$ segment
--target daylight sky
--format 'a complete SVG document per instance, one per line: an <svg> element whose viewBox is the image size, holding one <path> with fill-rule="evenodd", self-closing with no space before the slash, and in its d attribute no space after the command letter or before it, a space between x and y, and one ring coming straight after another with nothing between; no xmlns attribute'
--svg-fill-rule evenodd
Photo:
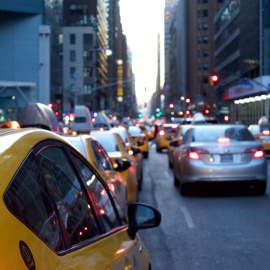
<svg viewBox="0 0 270 270"><path fill-rule="evenodd" d="M135 83L137 99L139 103L144 101L148 102L155 91L156 87L157 67L157 38L159 33L161 36L161 50L163 50L164 15L164 10L165 0L120 0L120 4L121 20L124 33L127 37L127 42L132 54L132 62L133 72L135 75ZM163 52L161 52L161 56L163 56Z"/></svg>

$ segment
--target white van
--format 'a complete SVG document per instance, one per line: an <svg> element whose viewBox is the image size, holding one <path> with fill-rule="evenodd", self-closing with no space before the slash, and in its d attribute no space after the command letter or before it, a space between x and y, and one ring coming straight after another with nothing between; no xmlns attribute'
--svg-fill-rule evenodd
<svg viewBox="0 0 270 270"><path fill-rule="evenodd" d="M75 105L74 115L75 113L75 115L73 124L71 129L77 132L78 133L85 133L89 134L92 129L93 129L92 122L91 114L89 108L83 105Z"/></svg>

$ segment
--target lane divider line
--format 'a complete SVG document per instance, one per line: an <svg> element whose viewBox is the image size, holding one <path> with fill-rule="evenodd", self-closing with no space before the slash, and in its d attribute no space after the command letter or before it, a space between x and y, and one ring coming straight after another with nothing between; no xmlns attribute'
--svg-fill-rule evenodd
<svg viewBox="0 0 270 270"><path fill-rule="evenodd" d="M195 228L195 225L191 216L187 208L183 206L182 205L181 210L185 218L187 224L190 229Z"/></svg>

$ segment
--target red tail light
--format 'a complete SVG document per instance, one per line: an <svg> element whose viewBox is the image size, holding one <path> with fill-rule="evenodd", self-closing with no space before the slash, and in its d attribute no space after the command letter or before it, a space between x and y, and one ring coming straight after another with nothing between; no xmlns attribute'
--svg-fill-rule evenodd
<svg viewBox="0 0 270 270"><path fill-rule="evenodd" d="M270 131L268 130L264 130L262 131L263 135L270 135Z"/></svg>
<svg viewBox="0 0 270 270"><path fill-rule="evenodd" d="M187 154L188 158L192 159L193 160L200 160L200 155L203 154L209 154L208 150L201 148L190 148L187 150Z"/></svg>
<svg viewBox="0 0 270 270"><path fill-rule="evenodd" d="M162 130L159 132L160 136L164 136L165 132L166 131Z"/></svg>
<svg viewBox="0 0 270 270"><path fill-rule="evenodd" d="M257 159L261 158L265 156L265 153L263 149L256 147L249 147L251 148L247 148L245 151L245 153L252 153L253 155L253 159Z"/></svg>

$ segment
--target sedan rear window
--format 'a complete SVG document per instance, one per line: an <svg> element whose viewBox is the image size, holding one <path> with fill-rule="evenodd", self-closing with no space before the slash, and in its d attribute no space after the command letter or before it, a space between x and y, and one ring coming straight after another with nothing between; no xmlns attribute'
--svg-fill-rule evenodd
<svg viewBox="0 0 270 270"><path fill-rule="evenodd" d="M225 137L230 139L230 141L254 141L255 139L249 130L245 127L241 126L242 127L236 126L221 126L219 127L215 126L215 128L210 128L206 126L202 127L204 128L195 128L194 130L193 137L193 141L198 142L217 142L219 138L223 138Z"/></svg>

